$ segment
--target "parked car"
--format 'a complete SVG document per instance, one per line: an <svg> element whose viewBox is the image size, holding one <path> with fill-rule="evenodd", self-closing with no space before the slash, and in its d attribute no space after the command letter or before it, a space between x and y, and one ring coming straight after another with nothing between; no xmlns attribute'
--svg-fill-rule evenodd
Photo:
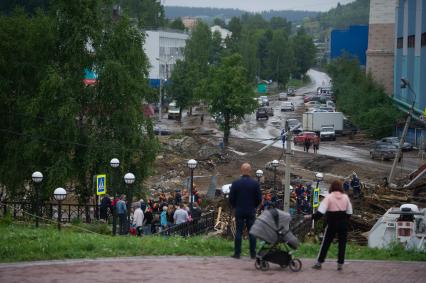
<svg viewBox="0 0 426 283"><path fill-rule="evenodd" d="M296 95L296 91L294 87L290 86L289 85L287 92L289 97L290 96L294 96Z"/></svg>
<svg viewBox="0 0 426 283"><path fill-rule="evenodd" d="M283 102L281 106L281 111L294 111L295 108L293 102L290 102L286 101L288 102Z"/></svg>
<svg viewBox="0 0 426 283"><path fill-rule="evenodd" d="M286 130L292 130L292 133L295 134L299 134L303 131L302 124L298 119L287 119L285 123L286 126L285 127Z"/></svg>
<svg viewBox="0 0 426 283"><path fill-rule="evenodd" d="M272 107L264 107L266 110L268 114L268 116L274 116L274 112Z"/></svg>
<svg viewBox="0 0 426 283"><path fill-rule="evenodd" d="M343 128L342 135L354 135L358 132L358 128L348 119L345 118L343 121Z"/></svg>
<svg viewBox="0 0 426 283"><path fill-rule="evenodd" d="M398 149L400 141L399 137L385 137L376 142L376 144L384 144L393 145L397 147ZM402 148L403 151L409 151L413 149L412 143L404 142Z"/></svg>
<svg viewBox="0 0 426 283"><path fill-rule="evenodd" d="M281 92L280 94L279 92L278 99L280 101L284 101L288 100L288 94L285 92Z"/></svg>
<svg viewBox="0 0 426 283"><path fill-rule="evenodd" d="M322 104L318 101L310 101L304 104L305 108L305 110L309 110L308 109L313 107L316 106L320 107L321 105Z"/></svg>
<svg viewBox="0 0 426 283"><path fill-rule="evenodd" d="M267 109L264 107L260 107L262 108L258 108L256 112L256 120L263 119L264 119L268 120L269 116L268 115Z"/></svg>
<svg viewBox="0 0 426 283"><path fill-rule="evenodd" d="M315 132L309 132L305 131L307 132L303 132L298 135L295 136L293 140L294 144L297 145L301 144L303 145L306 138L311 139L311 141L317 136Z"/></svg>
<svg viewBox="0 0 426 283"><path fill-rule="evenodd" d="M374 148L370 150L370 156L372 159L389 160L394 159L396 155L397 147L391 144L376 144Z"/></svg>

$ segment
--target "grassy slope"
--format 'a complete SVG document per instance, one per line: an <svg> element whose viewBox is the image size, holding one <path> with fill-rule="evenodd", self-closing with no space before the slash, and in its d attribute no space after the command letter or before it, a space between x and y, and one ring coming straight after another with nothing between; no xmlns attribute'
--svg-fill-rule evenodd
<svg viewBox="0 0 426 283"><path fill-rule="evenodd" d="M220 256L230 256L233 251L233 242L221 238L204 236L188 238L174 237L158 237L154 236L141 238L131 237L113 237L106 235L79 232L66 228L60 234L53 227L37 229L20 225L0 225L0 262L8 262L38 260L106 257L125 256L162 255ZM400 246L389 250L378 250L360 246L349 245L347 251L347 259L405 260L426 261L426 253L406 252ZM299 258L315 258L319 248L318 244L304 244L295 252ZM336 257L336 246L332 246L329 255L330 259ZM244 243L243 252L247 253L248 249L246 240Z"/></svg>

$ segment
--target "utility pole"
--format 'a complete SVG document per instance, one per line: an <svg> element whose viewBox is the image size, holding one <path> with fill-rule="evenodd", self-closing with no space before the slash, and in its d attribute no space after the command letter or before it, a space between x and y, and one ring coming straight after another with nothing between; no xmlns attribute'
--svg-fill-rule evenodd
<svg viewBox="0 0 426 283"><path fill-rule="evenodd" d="M286 145L285 149L283 143L283 149L285 156L285 164L284 185L285 183L284 190L284 196L283 203L284 203L283 207L284 211L289 213L290 211L290 189L291 167L290 165L291 161L291 150L292 132L291 130L287 130L286 139Z"/></svg>
<svg viewBox="0 0 426 283"><path fill-rule="evenodd" d="M414 95L413 101L408 113L408 114L404 127L400 140L399 147L397 150L397 153L394 159L393 163L388 179L388 183L391 184L394 177L396 166L400 158L402 149L408 129L414 111L414 107L416 99L416 94L413 89L412 89L409 81L403 78L401 78L401 88L405 88L408 87L408 91L409 89Z"/></svg>
<svg viewBox="0 0 426 283"><path fill-rule="evenodd" d="M162 79L160 75L160 79L159 94L159 117L158 121L159 121L158 128L159 134L157 135L161 136L161 128L162 112Z"/></svg>

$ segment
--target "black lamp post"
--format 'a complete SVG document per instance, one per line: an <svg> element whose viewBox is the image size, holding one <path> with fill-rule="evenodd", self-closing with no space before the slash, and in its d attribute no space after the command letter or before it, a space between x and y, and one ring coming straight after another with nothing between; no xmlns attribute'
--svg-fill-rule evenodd
<svg viewBox="0 0 426 283"><path fill-rule="evenodd" d="M129 227L130 223L130 210L132 199L132 191L130 187L135 181L135 176L134 174L129 172L130 173L126 173L124 177L124 180L126 184L127 190L127 197L128 195L127 204L127 227ZM128 232L128 229L127 230Z"/></svg>
<svg viewBox="0 0 426 283"><path fill-rule="evenodd" d="M273 160L271 164L272 164L274 172L274 178L273 185L275 192L276 190L276 172L277 168L279 165L279 161L277 160Z"/></svg>
<svg viewBox="0 0 426 283"><path fill-rule="evenodd" d="M117 193L117 189L114 183L113 184L114 180L113 176L117 170L116 170L119 166L120 165L120 161L116 158L114 158L110 160L110 165L112 168L111 178L112 190L113 201L115 201ZM115 236L116 234L116 228L117 216L116 203L113 207L113 212L112 231L112 235Z"/></svg>
<svg viewBox="0 0 426 283"><path fill-rule="evenodd" d="M34 183L35 193L35 220L36 228L40 227L39 226L39 215L40 217L39 208L39 186L43 179L43 175L41 172L37 171L32 174L32 179Z"/></svg>
<svg viewBox="0 0 426 283"><path fill-rule="evenodd" d="M192 212L193 206L193 198L192 194L193 190L193 172L197 165L197 161L193 159L192 159L187 162L187 165L190 169L190 209Z"/></svg>
<svg viewBox="0 0 426 283"><path fill-rule="evenodd" d="M54 193L54 197L58 202L58 231L62 230L61 229L62 211L62 201L66 199L67 194L66 190L64 188L58 187L60 188L55 189Z"/></svg>

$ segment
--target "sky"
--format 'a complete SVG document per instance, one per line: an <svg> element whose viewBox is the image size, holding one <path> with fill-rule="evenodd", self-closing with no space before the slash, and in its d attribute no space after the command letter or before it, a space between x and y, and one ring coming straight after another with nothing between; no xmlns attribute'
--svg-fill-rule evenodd
<svg viewBox="0 0 426 283"><path fill-rule="evenodd" d="M267 10L297 10L320 11L327 11L337 6L337 3L346 4L355 0L160 0L166 6L177 6L200 7L229 8L236 8L252 12L259 12Z"/></svg>

